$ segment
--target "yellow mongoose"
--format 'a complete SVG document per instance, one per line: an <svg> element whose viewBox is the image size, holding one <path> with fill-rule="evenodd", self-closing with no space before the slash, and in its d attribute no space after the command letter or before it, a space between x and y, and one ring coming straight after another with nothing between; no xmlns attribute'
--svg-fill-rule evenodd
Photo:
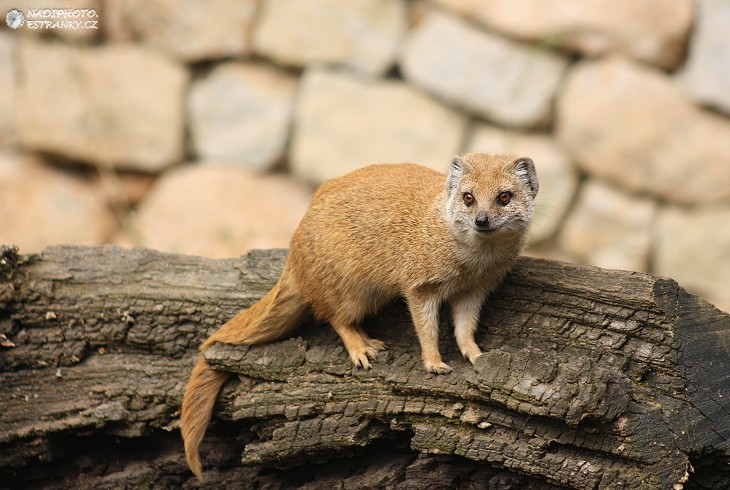
<svg viewBox="0 0 730 490"><path fill-rule="evenodd" d="M481 352L474 339L481 307L487 295L498 285L519 255L533 211L533 201L539 189L533 160L510 155L471 153L452 159L448 176L414 164L371 165L330 181L320 186L292 239L287 261L280 279L264 298L226 323L203 343L201 352L215 343L256 344L278 339L295 328L308 311L331 324L341 338L353 364L366 369L385 344L369 337L358 322L398 297L405 297L420 342L424 368L429 372L443 374L452 370L441 358L438 345L439 307L444 300L451 303L456 341L463 355L473 364ZM211 369L201 354L185 391L181 415L181 428L188 466L202 480L198 448L210 419L217 394L229 374Z"/></svg>

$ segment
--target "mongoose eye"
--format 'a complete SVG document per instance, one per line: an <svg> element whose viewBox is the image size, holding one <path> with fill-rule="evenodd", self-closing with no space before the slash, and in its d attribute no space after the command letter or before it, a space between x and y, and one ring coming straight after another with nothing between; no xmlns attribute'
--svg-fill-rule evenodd
<svg viewBox="0 0 730 490"><path fill-rule="evenodd" d="M471 193L464 193L463 198L464 204L468 207L474 204L476 201L474 197Z"/></svg>
<svg viewBox="0 0 730 490"><path fill-rule="evenodd" d="M502 205L506 205L511 201L512 197L512 193L508 192L503 192L498 195L497 199L498 203Z"/></svg>

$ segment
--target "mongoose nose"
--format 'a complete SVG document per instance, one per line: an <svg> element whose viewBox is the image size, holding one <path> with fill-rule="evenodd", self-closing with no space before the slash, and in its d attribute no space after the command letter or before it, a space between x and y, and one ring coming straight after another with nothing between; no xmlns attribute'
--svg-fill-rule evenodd
<svg viewBox="0 0 730 490"><path fill-rule="evenodd" d="M475 224L477 228L488 228L489 226L489 221L488 216L484 214L484 215L481 214L477 216L475 220Z"/></svg>

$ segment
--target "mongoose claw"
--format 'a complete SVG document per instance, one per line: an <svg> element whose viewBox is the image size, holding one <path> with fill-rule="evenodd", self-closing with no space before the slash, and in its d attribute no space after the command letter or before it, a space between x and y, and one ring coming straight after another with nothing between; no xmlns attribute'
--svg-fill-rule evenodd
<svg viewBox="0 0 730 490"><path fill-rule="evenodd" d="M369 339L364 347L358 352L352 353L351 358L352 363L357 367L367 370L371 369L370 361L376 359L379 352L385 350L385 345L382 341Z"/></svg>
<svg viewBox="0 0 730 490"><path fill-rule="evenodd" d="M353 365L357 368L361 368L365 370L370 370L372 367L367 355L362 355L360 356L352 359Z"/></svg>
<svg viewBox="0 0 730 490"><path fill-rule="evenodd" d="M385 343L379 340L375 339L370 339L366 342L368 343L369 351L370 353L370 349L372 349L376 352L371 356L369 355L373 360L379 351L383 351L388 349Z"/></svg>
<svg viewBox="0 0 730 490"><path fill-rule="evenodd" d="M370 370L372 367L370 362L367 356L364 356L358 360L358 362L355 366L360 367L365 370Z"/></svg>

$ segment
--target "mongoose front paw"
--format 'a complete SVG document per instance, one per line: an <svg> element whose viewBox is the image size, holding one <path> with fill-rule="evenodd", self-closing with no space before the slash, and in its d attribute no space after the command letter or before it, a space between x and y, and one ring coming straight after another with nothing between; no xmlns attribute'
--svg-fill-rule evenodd
<svg viewBox="0 0 730 490"><path fill-rule="evenodd" d="M433 363L424 364L424 367L428 372L436 374L450 374L453 370L449 365L443 362Z"/></svg>
<svg viewBox="0 0 730 490"><path fill-rule="evenodd" d="M483 353L479 348L475 346L473 349L462 351L463 356L472 364L476 364L475 363L478 357L480 357Z"/></svg>

